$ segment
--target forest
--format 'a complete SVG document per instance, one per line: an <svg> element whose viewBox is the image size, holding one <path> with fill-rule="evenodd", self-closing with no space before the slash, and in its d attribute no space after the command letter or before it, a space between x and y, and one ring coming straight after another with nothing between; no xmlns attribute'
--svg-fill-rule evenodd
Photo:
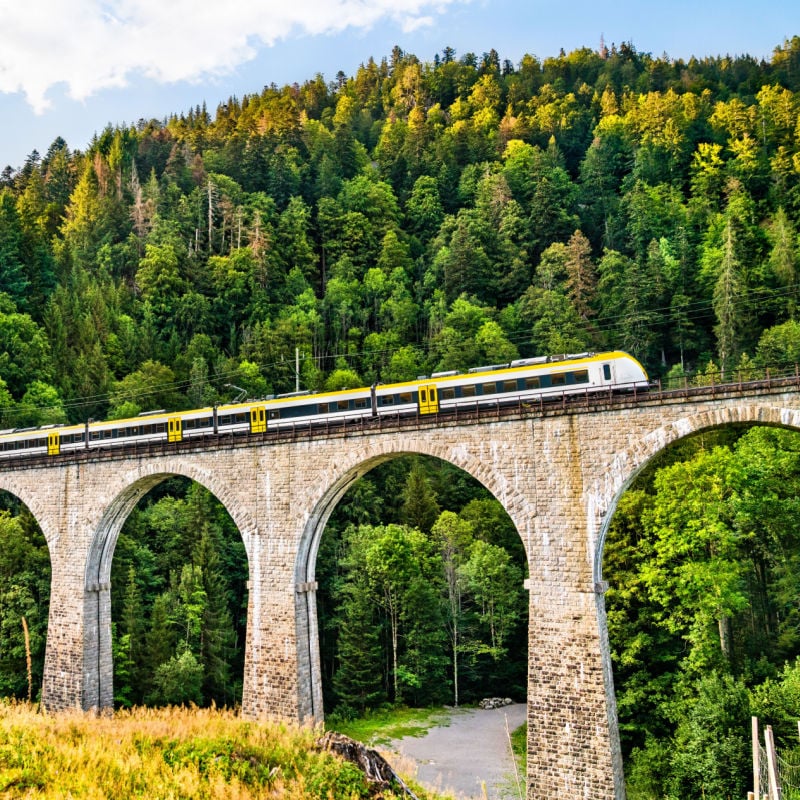
<svg viewBox="0 0 800 800"><path fill-rule="evenodd" d="M800 360L798 269L800 252L800 36L777 45L768 61L742 56L655 57L626 43L510 63L494 51L459 54L447 47L427 62L399 49L356 70L242 96L129 125L110 125L81 150L60 139L0 174L0 428L133 416L155 408L180 409L230 401L240 386L253 398L284 391L371 384L551 353L622 349L640 358L654 380L704 382L792 367ZM619 504L606 546L607 607L627 779L630 797L743 796L748 778L749 714L775 725L783 754L800 759L795 738L800 705L796 434L754 428L711 432L679 444L648 468ZM512 525L482 488L443 465L415 459L387 465L359 482L336 510L319 552L320 628L327 711L347 717L384 704L468 703L503 686L522 697L526 656L525 559ZM246 560L240 538L223 508L201 488L173 479L150 493L130 517L117 545L112 586L116 696L119 704L238 703L246 609ZM29 627L34 699L41 680L49 588L48 548L28 510L6 497L0 517L0 694L24 697L29 690L21 619ZM438 611L422 619L417 609L432 602Z"/></svg>

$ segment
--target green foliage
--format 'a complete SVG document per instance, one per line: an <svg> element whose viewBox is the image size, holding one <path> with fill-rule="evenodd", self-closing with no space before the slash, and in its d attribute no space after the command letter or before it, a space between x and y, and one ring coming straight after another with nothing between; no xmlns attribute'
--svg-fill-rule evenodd
<svg viewBox="0 0 800 800"><path fill-rule="evenodd" d="M56 388L51 385L39 380L34 380L29 385L15 410L17 425L21 427L63 423L67 423L67 415L63 407L63 403Z"/></svg>
<svg viewBox="0 0 800 800"><path fill-rule="evenodd" d="M326 705L341 719L388 702L417 705L473 701L489 692L524 693L526 608L522 583L524 555L518 533L500 505L473 482L457 488L458 470L420 458L386 463L346 494L323 538L317 562L322 656L333 676L325 685ZM386 498L381 514L376 514L376 491ZM447 506L463 509L465 520Z"/></svg>
<svg viewBox="0 0 800 800"><path fill-rule="evenodd" d="M112 617L115 621L114 636L115 697L124 704L153 704L194 703L201 705L231 706L240 700L244 634L246 619L246 557L240 536L222 506L202 487L179 480L163 484L142 500L125 525L119 539L112 568L112 584L120 589L112 592Z"/></svg>
<svg viewBox="0 0 800 800"><path fill-rule="evenodd" d="M749 695L744 684L730 676L722 676L712 673L697 683L695 700L684 708L675 735L675 750L672 756L671 794L678 798L699 791L704 797L721 799L733 796L744 796L751 781L748 773L752 762L749 742L742 732L747 730L750 717Z"/></svg>
<svg viewBox="0 0 800 800"><path fill-rule="evenodd" d="M184 646L166 662L159 665L153 678L153 691L147 699L149 704L160 705L180 705L199 704L203 701L201 691L203 675L203 668L189 648Z"/></svg>
<svg viewBox="0 0 800 800"><path fill-rule="evenodd" d="M174 410L182 404L180 398L175 389L175 376L170 368L153 361L147 361L135 372L130 374L116 384L110 396L111 409L108 417L112 419L122 418L123 414L139 409L136 412L158 409Z"/></svg>
<svg viewBox="0 0 800 800"><path fill-rule="evenodd" d="M0 696L24 698L28 692L25 644L22 617L26 620L30 635L32 666L32 690L34 699L41 687L49 604L50 564L48 547L40 530L26 509L14 515L8 510L0 510Z"/></svg>
<svg viewBox="0 0 800 800"><path fill-rule="evenodd" d="M794 758L798 709L796 660L800 651L795 607L800 570L798 515L800 439L796 433L770 428L751 429L688 439L641 477L637 486L622 496L607 538L604 571L611 581L607 613L629 792L632 797L681 797L701 790L706 797L723 798L745 792L749 780L749 714L758 714L763 724L773 724L786 758Z"/></svg>

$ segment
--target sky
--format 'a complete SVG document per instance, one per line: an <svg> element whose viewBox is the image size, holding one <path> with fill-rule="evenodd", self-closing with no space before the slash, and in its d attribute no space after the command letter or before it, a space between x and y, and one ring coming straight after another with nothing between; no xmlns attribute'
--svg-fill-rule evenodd
<svg viewBox="0 0 800 800"><path fill-rule="evenodd" d="M426 62L449 46L460 56L471 51L479 56L492 48L516 65L527 52L542 59L581 47L630 41L638 51L677 58L745 54L768 59L776 46L800 33L800 2L793 0L674 0L670 2L574 0L564 4L547 0L188 0L0 0L0 164L19 168L34 148L43 154L58 135L73 149L84 149L104 127L180 113L205 102L211 112L229 97L258 93L266 85L300 83L319 74L332 81L339 70L350 76L372 56L378 61L396 46Z"/></svg>

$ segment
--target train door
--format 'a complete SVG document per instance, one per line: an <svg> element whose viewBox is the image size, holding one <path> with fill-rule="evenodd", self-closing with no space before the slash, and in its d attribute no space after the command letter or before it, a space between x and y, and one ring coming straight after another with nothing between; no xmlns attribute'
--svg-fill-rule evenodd
<svg viewBox="0 0 800 800"><path fill-rule="evenodd" d="M250 433L264 433L267 429L266 410L264 406L255 406L250 408Z"/></svg>
<svg viewBox="0 0 800 800"><path fill-rule="evenodd" d="M48 432L47 443L47 451L48 455L60 455L60 433L57 431Z"/></svg>
<svg viewBox="0 0 800 800"><path fill-rule="evenodd" d="M419 414L437 413L439 409L438 398L438 393L436 384L428 384L426 385L419 385L418 392Z"/></svg>
<svg viewBox="0 0 800 800"><path fill-rule="evenodd" d="M182 440L182 421L180 417L174 417L172 418L168 418L168 442L177 442Z"/></svg>

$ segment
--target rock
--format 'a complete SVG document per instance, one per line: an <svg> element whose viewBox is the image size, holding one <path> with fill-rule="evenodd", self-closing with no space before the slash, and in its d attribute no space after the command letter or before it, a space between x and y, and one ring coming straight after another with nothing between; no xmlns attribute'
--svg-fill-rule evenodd
<svg viewBox="0 0 800 800"><path fill-rule="evenodd" d="M479 703L479 707L482 709L494 709L513 704L513 700L510 698L491 697L493 698L484 698Z"/></svg>

